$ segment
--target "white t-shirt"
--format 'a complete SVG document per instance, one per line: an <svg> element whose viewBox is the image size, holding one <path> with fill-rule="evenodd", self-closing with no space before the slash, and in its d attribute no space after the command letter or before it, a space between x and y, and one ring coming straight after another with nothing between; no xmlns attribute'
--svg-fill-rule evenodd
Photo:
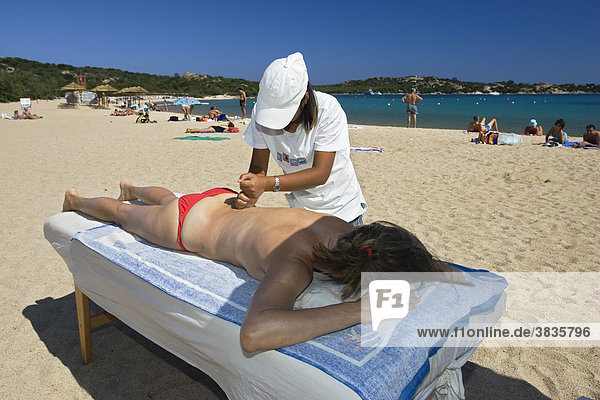
<svg viewBox="0 0 600 400"><path fill-rule="evenodd" d="M336 152L330 175L326 183L309 189L293 192L286 195L290 207L302 208L313 211L331 214L349 222L364 213L367 207L350 158L348 127L346 115L339 103L333 96L315 90L318 112L318 119L313 129L307 134L301 124L295 133L263 127L255 122L253 109L251 122L244 134L244 140L252 147L258 149L268 149L286 175L312 167L315 151Z"/></svg>

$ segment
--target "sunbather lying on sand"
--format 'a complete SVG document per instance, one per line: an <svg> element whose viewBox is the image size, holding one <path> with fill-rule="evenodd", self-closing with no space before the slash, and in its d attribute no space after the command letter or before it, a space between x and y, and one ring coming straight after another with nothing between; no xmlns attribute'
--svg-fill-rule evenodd
<svg viewBox="0 0 600 400"><path fill-rule="evenodd" d="M553 127L547 132L545 139L545 143L553 143L558 144L556 143L564 144L568 139L567 133L563 131L565 124L564 119L560 119L555 122Z"/></svg>
<svg viewBox="0 0 600 400"><path fill-rule="evenodd" d="M227 125L213 126L208 127L200 129L198 128L187 128L185 132L188 133L194 133L223 132L233 132L238 131L235 127L235 125L231 122L230 121Z"/></svg>
<svg viewBox="0 0 600 400"><path fill-rule="evenodd" d="M586 131L583 136L583 141L578 145L573 146L575 147L600 147L600 132L596 130L595 126L592 124L586 125Z"/></svg>
<svg viewBox="0 0 600 400"><path fill-rule="evenodd" d="M79 195L75 189L66 190L63 211L77 210L99 219L116 223L124 229L160 246L194 252L206 258L226 262L245 269L253 277L261 282L251 301L241 328L240 339L243 350L250 352L274 349L302 342L361 322L361 301L350 301L319 308L293 310L295 299L311 283L313 268L345 284L342 294L346 297L360 293L361 272L442 271L455 271L449 265L434 258L413 234L394 224L382 222L356 227L334 216L295 208L274 208L252 207L239 210L232 207L236 199L236 192L228 189L212 189L204 193L187 195L179 199L168 189L157 187L138 187L127 181L121 181L121 195L116 199L104 197L86 198ZM132 205L121 201L141 199L146 205ZM365 296L362 306L368 309L368 300Z"/></svg>
<svg viewBox="0 0 600 400"><path fill-rule="evenodd" d="M137 112L134 110L130 109L120 110L116 109L110 114L113 116L122 116L137 115Z"/></svg>

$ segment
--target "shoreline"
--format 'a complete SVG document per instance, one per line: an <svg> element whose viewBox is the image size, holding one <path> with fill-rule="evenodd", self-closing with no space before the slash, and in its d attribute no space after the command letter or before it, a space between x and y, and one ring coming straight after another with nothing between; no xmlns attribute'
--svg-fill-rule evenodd
<svg viewBox="0 0 600 400"><path fill-rule="evenodd" d="M428 127L408 128L404 125L394 125L359 123L352 123L348 122L349 130L353 130L352 126L364 129L397 128L410 130L421 130L445 132L451 131L469 134L471 138L476 136L476 132L468 132L464 129L437 127ZM107 109L98 108L94 105L77 104L77 108L87 109L101 111L109 113L115 108L121 108L115 104L111 103L111 107ZM183 111L179 109L165 111L166 110L151 111L151 119L156 119L157 115L170 113L179 114L183 114ZM3 105L14 105L7 108L11 110L18 109L20 112L20 103L15 102L9 103L0 103L0 109L4 113L12 115L12 111L4 111ZM541 136L525 135L519 132L503 131L501 129L500 133L511 134L515 134L527 138L540 138L545 142L545 134ZM583 133L579 134L575 133L569 133L569 141L581 141ZM51 100L32 100L32 111L35 101L51 102L64 103L64 98ZM209 98L203 98L198 100L236 100L238 97L226 98L221 98L211 97ZM238 115L233 115L234 123L239 123L244 120ZM203 114L194 114L194 117L203 116ZM250 120L249 112L245 120ZM213 124L222 121L212 121ZM160 104L162 108L162 102L155 103Z"/></svg>
<svg viewBox="0 0 600 400"><path fill-rule="evenodd" d="M600 95L600 92L569 92L537 93L529 92L501 93L497 94L481 92L455 93L449 93L436 92L432 93L417 93L422 96L424 95L427 96L433 95L437 96L444 95L452 96L457 95L481 95L498 96L507 95L537 95L541 96L552 95ZM345 93L328 93L334 95L345 95L377 97L380 95L373 95L362 93L349 93L343 92ZM407 94L400 92L395 93L389 92L383 93L382 91L381 95L402 95ZM315 86L315 90L319 90L319 88Z"/></svg>

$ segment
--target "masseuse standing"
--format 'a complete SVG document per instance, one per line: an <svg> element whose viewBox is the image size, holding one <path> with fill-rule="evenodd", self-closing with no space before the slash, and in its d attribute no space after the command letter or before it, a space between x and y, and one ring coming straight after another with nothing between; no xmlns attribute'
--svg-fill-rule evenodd
<svg viewBox="0 0 600 400"><path fill-rule="evenodd" d="M307 70L302 54L298 52L287 57L273 61L265 71L260 83L256 104L252 112L251 122L244 134L244 139L253 149L249 172L241 175L239 182L241 191L235 206L241 208L254 205L264 191L285 191L290 206L334 215L355 225L363 225L362 216L367 207L350 158L347 118L339 103L333 96L313 90L309 83ZM267 176L270 154L284 172L284 176Z"/></svg>

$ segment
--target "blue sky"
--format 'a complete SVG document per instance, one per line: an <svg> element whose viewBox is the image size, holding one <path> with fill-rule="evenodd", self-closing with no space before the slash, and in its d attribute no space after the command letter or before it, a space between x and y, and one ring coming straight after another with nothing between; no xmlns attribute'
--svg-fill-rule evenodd
<svg viewBox="0 0 600 400"><path fill-rule="evenodd" d="M600 10L600 0L496 1L434 1L424 0L360 1L314 0L294 1L190 1L178 2L147 0L138 2L114 1L29 0L25 2L3 1L0 7L0 56L19 57L44 62L123 69L128 71L167 75L189 72L258 81L269 62L298 50L304 54L313 84L338 83L345 80L384 76L397 77L411 75L434 76L486 82L512 80L517 82L600 83L600 25L597 21Z"/></svg>

